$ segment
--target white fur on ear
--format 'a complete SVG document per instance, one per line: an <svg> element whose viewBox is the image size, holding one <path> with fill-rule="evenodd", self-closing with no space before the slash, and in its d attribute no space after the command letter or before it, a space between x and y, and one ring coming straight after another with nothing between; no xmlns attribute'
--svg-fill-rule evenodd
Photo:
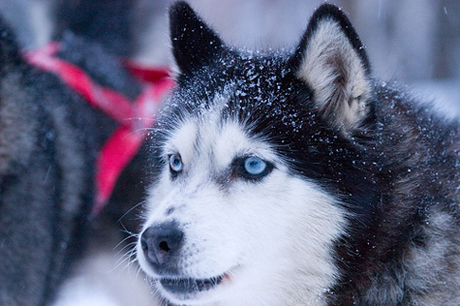
<svg viewBox="0 0 460 306"><path fill-rule="evenodd" d="M316 28L308 39L307 47L304 51L300 65L297 71L297 76L313 88L315 102L319 110L329 122L340 129L346 134L357 127L367 112L366 103L370 95L370 84L365 65L338 22L330 18L325 18L318 21Z"/></svg>

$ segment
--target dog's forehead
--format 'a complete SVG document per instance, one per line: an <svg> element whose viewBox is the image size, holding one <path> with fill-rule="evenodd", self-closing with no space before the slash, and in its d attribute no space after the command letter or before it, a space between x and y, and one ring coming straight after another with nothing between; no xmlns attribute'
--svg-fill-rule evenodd
<svg viewBox="0 0 460 306"><path fill-rule="evenodd" d="M304 120L309 120L308 116L297 116L298 107L304 112L304 107L290 101L289 95L298 90L287 76L287 71L283 69L285 62L281 54L276 56L254 55L242 55L230 69L228 65L207 68L200 73L183 76L179 79L179 86L174 93L167 110L161 120L167 128L168 136L163 146L166 150L165 154L172 154L179 152L183 160L191 159L193 155L199 153L201 157L207 159L214 158L221 164L226 165L238 155L255 155L269 159L277 158L278 147L293 140L284 141L284 131L305 126ZM291 123L296 120L300 122Z"/></svg>
<svg viewBox="0 0 460 306"><path fill-rule="evenodd" d="M165 144L165 153L170 154L179 153L181 157L186 163L192 160L200 159L211 160L218 166L226 167L231 163L236 156L249 155L257 155L262 157L271 158L273 154L269 145L251 134L251 130L236 118L224 116L226 102L219 98L214 107L203 111L179 122L176 129L171 132L169 138Z"/></svg>

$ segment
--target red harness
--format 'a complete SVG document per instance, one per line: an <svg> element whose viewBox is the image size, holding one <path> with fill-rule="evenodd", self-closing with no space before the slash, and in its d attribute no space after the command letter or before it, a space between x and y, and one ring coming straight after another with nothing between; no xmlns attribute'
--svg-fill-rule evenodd
<svg viewBox="0 0 460 306"><path fill-rule="evenodd" d="M144 141L149 129L153 125L158 108L163 98L174 85L174 81L170 77L170 71L164 68L156 69L146 69L131 62L126 62L126 66L131 72L145 83L142 93L132 102L122 94L94 83L88 75L80 68L55 56L60 47L59 43L51 42L41 49L24 54L29 63L45 71L55 73L68 86L87 100L91 106L102 111L115 120L120 125L104 144L97 158L96 171L96 200L92 211L94 216L100 213L110 197L120 174L136 154Z"/></svg>

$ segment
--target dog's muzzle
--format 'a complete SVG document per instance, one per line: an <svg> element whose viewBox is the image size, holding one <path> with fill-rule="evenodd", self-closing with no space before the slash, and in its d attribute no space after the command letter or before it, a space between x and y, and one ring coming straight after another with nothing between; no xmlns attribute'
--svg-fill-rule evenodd
<svg viewBox="0 0 460 306"><path fill-rule="evenodd" d="M142 250L147 261L158 274L168 274L177 272L177 264L179 257L179 253L183 243L184 233L180 230L175 222L169 222L147 228L142 234L140 239Z"/></svg>
<svg viewBox="0 0 460 306"><path fill-rule="evenodd" d="M166 223L158 224L148 227L140 236L140 246L146 262L153 270L157 275L154 283L160 294L167 294L168 299L174 298L177 301L193 300L203 293L211 290L218 286L222 283L230 280L229 272L218 273L209 277L199 278L191 277L180 268L181 263L184 264L183 253L185 234L180 228L177 222L168 222Z"/></svg>

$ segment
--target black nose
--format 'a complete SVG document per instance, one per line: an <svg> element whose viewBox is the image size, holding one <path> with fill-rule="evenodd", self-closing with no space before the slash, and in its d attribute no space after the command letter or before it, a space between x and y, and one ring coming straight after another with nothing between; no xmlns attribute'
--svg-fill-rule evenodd
<svg viewBox="0 0 460 306"><path fill-rule="evenodd" d="M178 229L177 223L171 222L149 227L141 234L141 246L146 259L156 270L160 271L173 269L176 265L179 251L182 245L184 235L182 231Z"/></svg>

